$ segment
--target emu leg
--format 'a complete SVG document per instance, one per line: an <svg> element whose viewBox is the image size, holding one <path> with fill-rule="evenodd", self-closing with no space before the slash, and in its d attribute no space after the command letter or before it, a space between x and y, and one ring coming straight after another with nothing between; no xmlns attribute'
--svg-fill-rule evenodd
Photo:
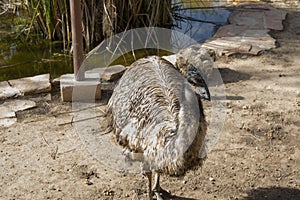
<svg viewBox="0 0 300 200"><path fill-rule="evenodd" d="M152 185L152 172L147 172L143 174L148 178L148 200L153 200L153 196Z"/></svg>
<svg viewBox="0 0 300 200"><path fill-rule="evenodd" d="M153 191L157 198L157 200L163 200L162 195L161 197L161 193L163 195L170 195L167 191L163 190L160 186L160 177L159 173L155 173L155 181L153 189Z"/></svg>

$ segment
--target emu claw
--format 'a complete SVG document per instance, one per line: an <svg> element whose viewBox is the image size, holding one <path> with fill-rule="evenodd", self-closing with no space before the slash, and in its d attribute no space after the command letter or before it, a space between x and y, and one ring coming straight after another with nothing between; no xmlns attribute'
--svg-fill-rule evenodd
<svg viewBox="0 0 300 200"><path fill-rule="evenodd" d="M158 200L164 200L163 196L164 197L170 197L171 195L171 193L165 190L160 187L159 188L158 190L156 189L153 190L153 192L155 195L157 199Z"/></svg>

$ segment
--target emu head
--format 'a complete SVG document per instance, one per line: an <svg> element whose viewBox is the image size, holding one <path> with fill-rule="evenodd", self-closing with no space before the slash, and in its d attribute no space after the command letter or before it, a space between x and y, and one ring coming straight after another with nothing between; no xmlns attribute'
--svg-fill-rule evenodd
<svg viewBox="0 0 300 200"><path fill-rule="evenodd" d="M203 99L210 100L210 93L208 87L206 83L208 79L208 77L212 74L214 58L214 55L212 51L198 45L194 45L190 47L182 50L177 53L176 58L176 68L185 76L192 87L196 94L200 95Z"/></svg>

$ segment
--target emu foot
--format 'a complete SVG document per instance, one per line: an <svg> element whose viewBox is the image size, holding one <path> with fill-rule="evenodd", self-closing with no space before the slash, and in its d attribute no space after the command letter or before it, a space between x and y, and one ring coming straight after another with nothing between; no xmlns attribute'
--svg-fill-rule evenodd
<svg viewBox="0 0 300 200"><path fill-rule="evenodd" d="M165 190L160 187L158 188L153 190L153 192L155 195L157 200L164 200L164 198L168 198L172 196L171 193Z"/></svg>

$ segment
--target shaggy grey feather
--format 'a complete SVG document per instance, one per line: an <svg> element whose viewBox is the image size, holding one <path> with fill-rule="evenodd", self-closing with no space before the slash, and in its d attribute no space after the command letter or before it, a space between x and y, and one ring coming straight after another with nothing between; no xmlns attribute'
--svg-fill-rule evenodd
<svg viewBox="0 0 300 200"><path fill-rule="evenodd" d="M111 115L114 129L114 136L118 144L122 145L125 151L140 154L143 162L143 170L169 174L170 175L183 175L187 170L201 165L203 159L199 158L200 152L203 156L204 147L204 140L206 133L206 123L200 98L194 91L183 75L177 71L173 65L167 61L156 56L141 59L132 64L128 70L123 75L113 93L108 105L109 111Z"/></svg>

